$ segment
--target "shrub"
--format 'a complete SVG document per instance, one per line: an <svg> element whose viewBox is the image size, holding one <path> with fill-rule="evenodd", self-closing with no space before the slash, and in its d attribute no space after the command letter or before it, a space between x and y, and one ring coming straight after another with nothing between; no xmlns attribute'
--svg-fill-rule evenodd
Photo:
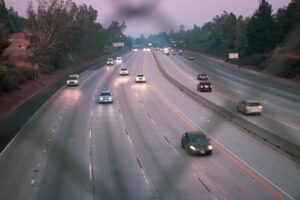
<svg viewBox="0 0 300 200"><path fill-rule="evenodd" d="M34 71L34 69L30 68L19 68L20 71L23 77L27 80L33 80L34 78L34 74L35 76Z"/></svg>
<svg viewBox="0 0 300 200"><path fill-rule="evenodd" d="M1 84L1 89L2 87L3 91L8 92L14 90L16 88L17 88L19 82L17 77L14 75L9 75L7 73L3 79L0 84Z"/></svg>

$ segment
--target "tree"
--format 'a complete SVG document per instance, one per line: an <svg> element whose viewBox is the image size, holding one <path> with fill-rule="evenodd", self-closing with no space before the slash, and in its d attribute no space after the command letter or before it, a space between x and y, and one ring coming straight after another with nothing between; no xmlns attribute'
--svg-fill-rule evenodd
<svg viewBox="0 0 300 200"><path fill-rule="evenodd" d="M272 15L272 6L265 0L261 0L259 6L259 8L255 11L254 15L250 18L247 30L248 45L248 49L250 53L264 53L269 51L274 48L278 40L278 36L277 29L274 17Z"/></svg>

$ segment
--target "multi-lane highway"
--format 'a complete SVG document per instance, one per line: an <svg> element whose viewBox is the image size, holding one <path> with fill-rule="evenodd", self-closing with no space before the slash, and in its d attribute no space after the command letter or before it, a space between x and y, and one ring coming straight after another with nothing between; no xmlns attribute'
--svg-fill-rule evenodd
<svg viewBox="0 0 300 200"><path fill-rule="evenodd" d="M284 155L246 133L241 129L197 102L172 85L160 72L152 52L139 51L124 55L124 65L129 69L129 76L119 76L120 65L105 66L97 70L91 69L81 75L81 84L77 87L63 87L42 106L26 124L0 156L0 199L44 199L68 199L72 200L79 199L207 199L300 199L300 172L299 163L290 160ZM180 147L180 139L183 133L191 130L201 130L211 137L214 148L212 156L192 156ZM175 56L170 57L157 53L159 61L171 75L191 87L193 83L192 77L195 72L193 64ZM115 99L113 104L99 104L95 98L101 90L111 90ZM135 84L135 74L143 72L146 78L146 84ZM293 121L291 116L290 124L294 126L282 126L284 130L288 127L297 129L298 124ZM297 108L297 101L289 107L282 106L281 110ZM217 83L217 72L210 71L210 75ZM231 86L243 91L243 85L237 86L231 82ZM275 102L283 100L277 96Z"/></svg>

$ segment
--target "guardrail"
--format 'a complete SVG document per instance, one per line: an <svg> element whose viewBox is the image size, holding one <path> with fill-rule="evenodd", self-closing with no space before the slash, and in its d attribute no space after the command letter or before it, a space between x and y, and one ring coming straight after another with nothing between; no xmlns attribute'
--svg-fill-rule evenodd
<svg viewBox="0 0 300 200"><path fill-rule="evenodd" d="M166 72L160 64L156 55L153 51L152 53L160 71L166 79L174 85L181 91L203 105L207 107L211 110L225 118L235 124L242 129L268 143L285 153L289 155L298 159L300 158L300 147L297 145L277 136L272 133L246 120L236 114L229 111L208 100L195 92L191 90L182 84Z"/></svg>

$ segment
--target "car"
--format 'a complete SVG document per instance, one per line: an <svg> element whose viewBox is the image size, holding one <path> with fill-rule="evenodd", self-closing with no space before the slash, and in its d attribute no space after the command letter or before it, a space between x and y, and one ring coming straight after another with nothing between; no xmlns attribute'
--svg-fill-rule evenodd
<svg viewBox="0 0 300 200"><path fill-rule="evenodd" d="M122 75L128 75L129 74L128 69L129 68L124 67L123 66L120 70L119 74Z"/></svg>
<svg viewBox="0 0 300 200"><path fill-rule="evenodd" d="M101 91L101 92L98 96L98 102L101 103L113 103L113 97L111 92L107 90L103 90L105 91Z"/></svg>
<svg viewBox="0 0 300 200"><path fill-rule="evenodd" d="M263 109L263 107L258 100L250 99L245 99L247 100L242 100L238 103L237 107L237 111L242 113L246 115L253 114L261 114Z"/></svg>
<svg viewBox="0 0 300 200"><path fill-rule="evenodd" d="M208 80L208 75L206 74L197 74L197 79L200 80Z"/></svg>
<svg viewBox="0 0 300 200"><path fill-rule="evenodd" d="M189 56L188 59L192 61L193 60L196 58L192 56Z"/></svg>
<svg viewBox="0 0 300 200"><path fill-rule="evenodd" d="M176 55L177 54L176 51L172 50L174 51L171 51L172 56L173 55Z"/></svg>
<svg viewBox="0 0 300 200"><path fill-rule="evenodd" d="M67 84L67 86L78 86L79 84L79 75L77 74L72 74L70 75L69 75L66 82Z"/></svg>
<svg viewBox="0 0 300 200"><path fill-rule="evenodd" d="M210 144L210 139L206 134L201 131L196 131L192 132L187 132L182 135L181 142L181 147L185 149L188 153L193 154L211 155L213 150L213 147L211 143Z"/></svg>
<svg viewBox="0 0 300 200"><path fill-rule="evenodd" d="M183 53L182 49L181 51L180 49L178 52L178 55L182 55Z"/></svg>
<svg viewBox="0 0 300 200"><path fill-rule="evenodd" d="M201 92L212 92L212 84L208 81L200 81L197 85L197 90Z"/></svg>
<svg viewBox="0 0 300 200"><path fill-rule="evenodd" d="M108 58L107 61L107 65L114 65L114 61L113 58Z"/></svg>
<svg viewBox="0 0 300 200"><path fill-rule="evenodd" d="M116 64L122 64L122 57L117 57L116 60Z"/></svg>
<svg viewBox="0 0 300 200"><path fill-rule="evenodd" d="M146 80L145 77L143 73L138 73L137 75L136 73L136 77L135 81L136 83L143 82L143 83L147 81Z"/></svg>

